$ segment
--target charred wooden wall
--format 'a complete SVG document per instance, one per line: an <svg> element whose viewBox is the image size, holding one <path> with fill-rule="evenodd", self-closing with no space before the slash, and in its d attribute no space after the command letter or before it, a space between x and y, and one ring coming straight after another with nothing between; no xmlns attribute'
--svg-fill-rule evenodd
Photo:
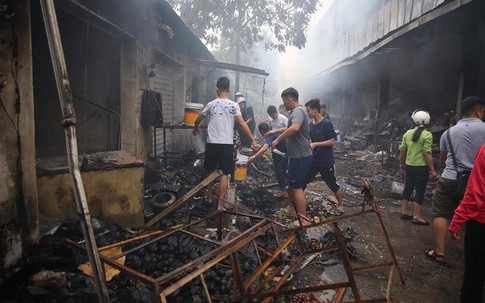
<svg viewBox="0 0 485 303"><path fill-rule="evenodd" d="M39 228L37 209L37 190L35 166L34 125L34 102L32 92L32 77L30 16L29 1L9 1L8 15L0 18L0 67L0 72L5 77L6 85L0 92L1 103L0 114L0 245L0 268L7 267L15 262L20 256L24 248L37 240Z"/></svg>

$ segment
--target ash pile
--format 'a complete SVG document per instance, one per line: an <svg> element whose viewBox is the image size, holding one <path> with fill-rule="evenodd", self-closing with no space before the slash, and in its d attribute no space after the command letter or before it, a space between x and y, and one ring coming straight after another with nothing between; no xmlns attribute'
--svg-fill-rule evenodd
<svg viewBox="0 0 485 303"><path fill-rule="evenodd" d="M289 218L277 212L289 202L273 196L274 179L271 159L262 157L248 169L248 175L245 180L237 182L237 209L231 209L220 216L214 210L215 206L207 202L207 193L201 190L170 214L149 228L130 229L93 219L97 244L102 255L121 264L122 270L112 267L105 267L109 294L112 302L158 302L158 295L169 289L166 298L167 302L208 302L207 292L215 303L234 301L234 294L242 295L240 282L250 280L250 289L264 291L273 288L284 276L284 282L277 289L287 291L309 284L307 270L325 271L325 268L338 262L339 257L336 251L321 252L302 258L301 250L314 251L336 246L335 231L320 226L298 234L300 241L289 241L277 255L273 253L295 233L277 236L293 218ZM2 299L20 302L90 302L97 299L93 281L85 264L88 260L85 252L75 246L82 246L83 238L80 227L75 224L62 224L48 234L16 265L0 276ZM146 188L145 197L145 213L147 222L182 197L204 179L204 172L200 160L192 160L188 160L160 171L160 179ZM335 216L335 205L326 195L309 191L308 208L312 223L317 224ZM345 240L346 256L353 260L359 260L359 254L350 242L359 236L353 227L345 227L341 231ZM287 297L292 302L320 302L318 297L310 293L295 293ZM292 270L291 275L285 276L285 270L298 259L301 264ZM254 295L245 299L256 302L263 301ZM194 278L189 277L203 267L207 267ZM184 279L191 280L186 283L180 283ZM281 301L284 296L274 298ZM264 264L264 270L257 271Z"/></svg>

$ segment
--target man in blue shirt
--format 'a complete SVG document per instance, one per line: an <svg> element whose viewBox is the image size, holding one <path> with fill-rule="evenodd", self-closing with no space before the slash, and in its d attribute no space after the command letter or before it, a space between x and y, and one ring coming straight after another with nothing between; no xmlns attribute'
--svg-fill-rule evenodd
<svg viewBox="0 0 485 303"><path fill-rule="evenodd" d="M318 98L308 101L305 105L309 117L313 120L310 124L310 133L311 141L310 146L313 153L313 157L312 164L307 177L307 184L311 182L319 172L327 185L335 195L338 201L337 210L338 210L337 215L341 215L344 211L343 208L342 191L336 181L334 170L334 160L333 147L335 140L336 134L334 130L333 125L330 121L322 116L320 109L320 100Z"/></svg>
<svg viewBox="0 0 485 303"><path fill-rule="evenodd" d="M272 157L274 165L277 180L279 187L279 192L274 194L275 197L284 198L288 197L286 190L286 171L287 167L286 148L286 141L282 140L276 147L272 149ZM255 155L248 158L249 162L253 162L257 158L263 155L271 146L273 142L280 134L275 134L269 136L265 138L265 143ZM264 122L258 125L259 132L264 136L271 129L269 124Z"/></svg>

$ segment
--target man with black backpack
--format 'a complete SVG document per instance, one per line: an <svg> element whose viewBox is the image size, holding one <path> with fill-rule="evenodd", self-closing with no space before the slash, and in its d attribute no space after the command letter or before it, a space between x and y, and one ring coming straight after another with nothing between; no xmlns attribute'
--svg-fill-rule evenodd
<svg viewBox="0 0 485 303"><path fill-rule="evenodd" d="M475 161L475 157L480 147L485 141L485 123L482 122L485 117L485 101L477 97L467 97L461 102L462 115L462 119L454 126L443 133L440 140L440 164L445 167L438 182L437 188L432 199L432 208L433 226L435 245L434 249L426 249L424 252L426 256L439 263L445 263L445 241L448 225L448 220L452 218L455 210L463 197L467 179Z"/></svg>

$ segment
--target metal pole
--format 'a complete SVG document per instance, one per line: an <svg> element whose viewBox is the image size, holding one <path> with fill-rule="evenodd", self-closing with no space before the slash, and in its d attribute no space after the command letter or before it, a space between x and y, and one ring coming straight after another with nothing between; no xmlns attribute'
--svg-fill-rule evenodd
<svg viewBox="0 0 485 303"><path fill-rule="evenodd" d="M75 125L76 121L71 90L69 82L56 14L53 0L42 0L41 5L51 56L63 118L61 123L65 130L65 134L68 164L71 178L76 205L82 228L89 259L93 272L99 302L106 303L110 302L105 277L103 264L101 262L98 252L91 223L90 215L83 184L79 170L77 142Z"/></svg>

